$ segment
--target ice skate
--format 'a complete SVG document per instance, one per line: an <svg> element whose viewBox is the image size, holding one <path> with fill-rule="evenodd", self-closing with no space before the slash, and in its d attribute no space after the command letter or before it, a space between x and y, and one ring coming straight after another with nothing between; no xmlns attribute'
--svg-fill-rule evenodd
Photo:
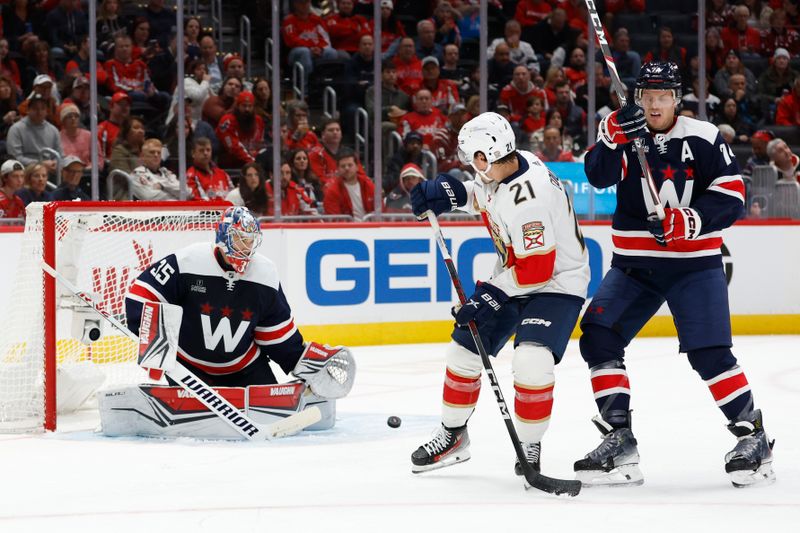
<svg viewBox="0 0 800 533"><path fill-rule="evenodd" d="M615 429L599 416L595 416L592 420L603 435L603 440L599 446L587 454L585 458L575 462L574 467L577 479L587 486L636 486L644 483L643 476L638 466L639 458L636 439L629 427Z"/></svg>
<svg viewBox="0 0 800 533"><path fill-rule="evenodd" d="M522 442L521 445L528 463L536 472L540 472L540 466L541 444L539 443ZM514 471L517 476L523 476L524 474L518 457L515 462Z"/></svg>
<svg viewBox="0 0 800 533"><path fill-rule="evenodd" d="M736 447L725 455L725 470L731 477L732 484L737 488L741 488L759 485L767 485L773 483L776 479L772 466L774 440L770 441L765 433L760 410L755 410L739 420L732 421L727 427L738 439Z"/></svg>
<svg viewBox="0 0 800 533"><path fill-rule="evenodd" d="M413 473L419 473L442 468L466 461L470 458L469 447L469 438L466 425L456 428L448 428L442 425L436 432L431 440L418 448L411 456Z"/></svg>

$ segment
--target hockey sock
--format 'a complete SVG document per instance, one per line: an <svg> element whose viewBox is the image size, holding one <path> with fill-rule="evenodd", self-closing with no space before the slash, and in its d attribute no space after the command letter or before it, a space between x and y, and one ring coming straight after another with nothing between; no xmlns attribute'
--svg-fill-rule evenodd
<svg viewBox="0 0 800 533"><path fill-rule="evenodd" d="M443 396L442 421L446 427L460 427L465 425L478 400L481 384L480 375L469 377L459 375L447 367L445 378Z"/></svg>
<svg viewBox="0 0 800 533"><path fill-rule="evenodd" d="M554 358L549 348L533 343L525 342L519 344L515 349L514 357L512 361L512 371L514 376L516 429L521 442L540 442L549 424L553 402L553 394L555 381L554 370Z"/></svg>
<svg viewBox="0 0 800 533"><path fill-rule="evenodd" d="M727 420L735 420L751 412L754 408L754 402L748 381L743 371L738 365L729 347L712 347L689 351L687 355L690 363L707 385L717 405L723 413Z"/></svg>
<svg viewBox="0 0 800 533"><path fill-rule="evenodd" d="M615 428L628 427L629 423L628 414L630 403L630 388L628 376L624 364L620 361L614 360L591 368L591 381L596 404L603 419Z"/></svg>
<svg viewBox="0 0 800 533"><path fill-rule="evenodd" d="M717 405L728 420L735 420L752 411L754 407L752 394L746 377L743 370L736 364L734 367L705 381Z"/></svg>

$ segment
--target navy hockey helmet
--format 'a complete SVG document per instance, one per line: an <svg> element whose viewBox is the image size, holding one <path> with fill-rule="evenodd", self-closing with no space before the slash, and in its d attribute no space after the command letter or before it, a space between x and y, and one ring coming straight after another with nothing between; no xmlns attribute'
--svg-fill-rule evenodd
<svg viewBox="0 0 800 533"><path fill-rule="evenodd" d="M228 262L239 274L243 274L249 262L255 254L258 247L261 243L262 235L259 222L253 214L245 207L228 207L223 214L216 228L216 246L218 246Z"/></svg>
<svg viewBox="0 0 800 533"><path fill-rule="evenodd" d="M651 61L642 66L638 77L635 84L635 99L638 106L641 99L642 91L647 89L662 90L673 90L676 102L680 102L682 96L681 92L682 82L678 64L668 61Z"/></svg>

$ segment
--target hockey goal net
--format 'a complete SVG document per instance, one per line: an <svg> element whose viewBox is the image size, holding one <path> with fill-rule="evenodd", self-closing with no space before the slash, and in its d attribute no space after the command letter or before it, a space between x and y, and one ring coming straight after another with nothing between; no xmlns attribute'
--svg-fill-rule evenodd
<svg viewBox="0 0 800 533"><path fill-rule="evenodd" d="M194 242L213 242L215 226L228 203L203 202L54 202L30 204L27 209L26 223L21 242L17 272L11 291L4 303L5 315L0 332L0 432L55 430L57 413L75 409L92 399L94 389L145 382L148 376L136 365L136 345L43 271L41 264L45 262L85 293L104 311L125 323L124 298L130 284L141 272L156 260Z"/></svg>

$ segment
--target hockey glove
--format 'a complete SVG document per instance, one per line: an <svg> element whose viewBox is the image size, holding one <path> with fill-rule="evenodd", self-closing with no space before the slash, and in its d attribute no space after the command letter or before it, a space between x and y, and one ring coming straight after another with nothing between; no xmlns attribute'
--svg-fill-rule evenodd
<svg viewBox="0 0 800 533"><path fill-rule="evenodd" d="M660 245L669 247L675 241L684 239L689 240L693 240L699 237L702 226L702 218L697 210L687 207L679 208L665 208L665 220L659 220L655 217L648 219L648 229L654 236Z"/></svg>
<svg viewBox="0 0 800 533"><path fill-rule="evenodd" d="M422 181L411 190L410 195L413 213L419 218L428 210L432 210L435 215L454 210L467 203L467 192L465 186L457 179L447 174L439 174L434 181Z"/></svg>
<svg viewBox="0 0 800 533"><path fill-rule="evenodd" d="M509 298L502 290L488 283L478 281L474 294L462 306L453 308L452 313L458 326L466 326L470 321L474 321L477 325L489 319L495 313L499 311Z"/></svg>
<svg viewBox="0 0 800 533"><path fill-rule="evenodd" d="M633 103L629 103L620 109L613 112L608 115L601 121L599 129L603 140L608 147L615 148L621 144L625 144L644 135L647 131L646 126L646 121L643 108Z"/></svg>

